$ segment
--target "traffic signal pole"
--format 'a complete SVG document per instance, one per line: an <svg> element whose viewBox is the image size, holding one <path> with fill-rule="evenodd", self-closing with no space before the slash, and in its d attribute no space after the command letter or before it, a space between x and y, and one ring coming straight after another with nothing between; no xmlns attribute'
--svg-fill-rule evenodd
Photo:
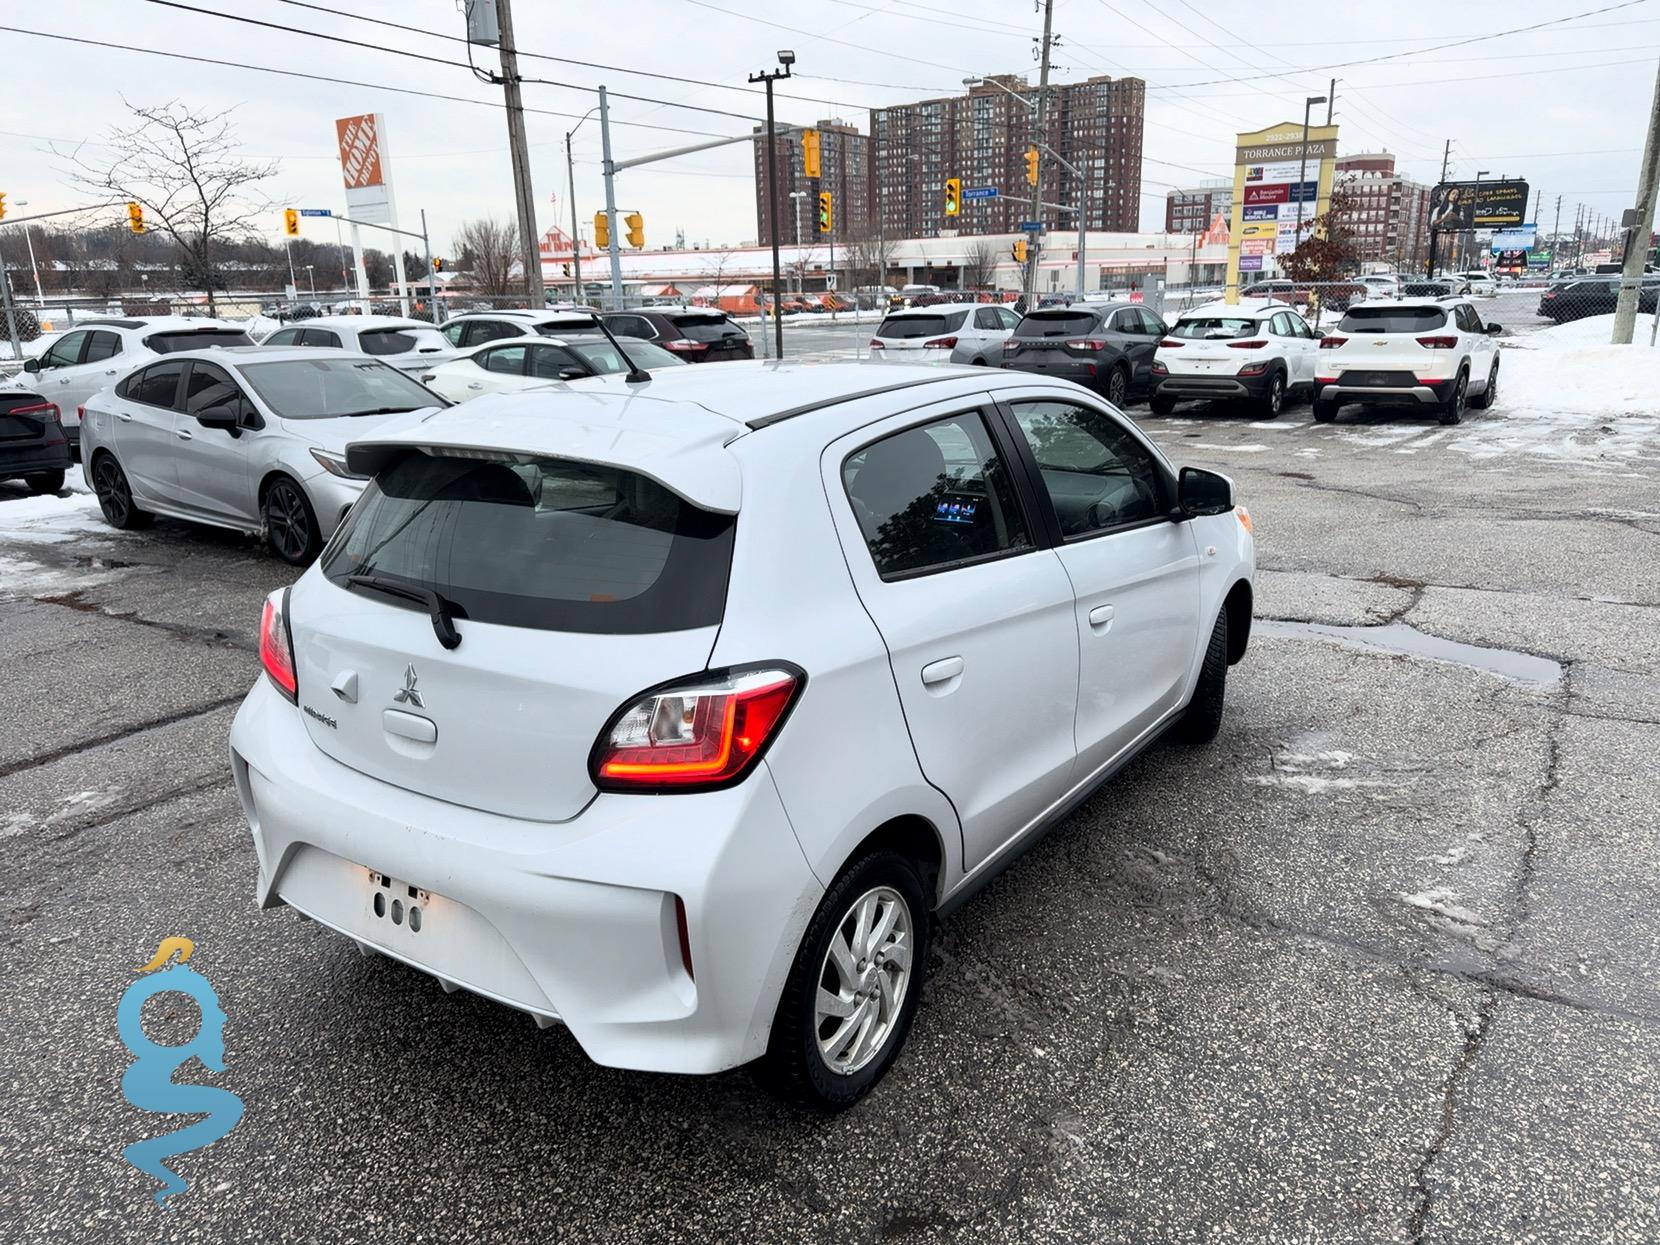
<svg viewBox="0 0 1660 1245"><path fill-rule="evenodd" d="M612 159L607 90L603 84L598 89L606 220L608 233L607 248L609 254L611 301L613 310L623 310L622 282L614 180L617 169Z"/></svg>
<svg viewBox="0 0 1660 1245"><path fill-rule="evenodd" d="M1046 147L1046 104L1052 37L1053 0L1044 0L1044 18L1041 48L1040 78L1036 111L1034 115L1035 124L1034 145L1040 148ZM1041 229L1030 234L1026 287L1029 310L1035 306L1037 294L1037 279L1042 233ZM1032 207L1033 219L1041 223L1042 164L1032 190Z"/></svg>

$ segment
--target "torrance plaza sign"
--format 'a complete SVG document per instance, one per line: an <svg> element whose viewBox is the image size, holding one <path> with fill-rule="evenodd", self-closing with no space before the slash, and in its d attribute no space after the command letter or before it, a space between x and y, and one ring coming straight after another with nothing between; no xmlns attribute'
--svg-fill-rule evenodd
<svg viewBox="0 0 1660 1245"><path fill-rule="evenodd" d="M1328 207L1334 173L1338 131L1336 126L1309 126L1305 167L1302 124L1290 121L1260 131L1239 133L1236 139L1236 158L1225 297L1227 302L1237 302L1242 272L1249 276L1272 268L1275 257L1296 249L1300 228L1305 237L1312 221Z"/></svg>

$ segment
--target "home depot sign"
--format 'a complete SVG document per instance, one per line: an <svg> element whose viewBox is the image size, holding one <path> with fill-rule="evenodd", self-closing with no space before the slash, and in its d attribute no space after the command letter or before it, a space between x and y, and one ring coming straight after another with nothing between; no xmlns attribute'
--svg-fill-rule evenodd
<svg viewBox="0 0 1660 1245"><path fill-rule="evenodd" d="M335 122L340 160L349 216L367 222L395 226L384 114L364 114L339 119Z"/></svg>

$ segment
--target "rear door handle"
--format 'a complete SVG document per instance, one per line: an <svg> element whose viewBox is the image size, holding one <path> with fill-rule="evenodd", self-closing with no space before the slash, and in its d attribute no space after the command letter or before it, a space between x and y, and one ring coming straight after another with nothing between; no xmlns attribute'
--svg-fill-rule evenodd
<svg viewBox="0 0 1660 1245"><path fill-rule="evenodd" d="M179 439L187 441L193 439L193 435L190 431L183 429L176 429L175 434Z"/></svg>
<svg viewBox="0 0 1660 1245"><path fill-rule="evenodd" d="M112 369L106 369L105 375L116 375L119 369Z"/></svg>
<svg viewBox="0 0 1660 1245"><path fill-rule="evenodd" d="M1103 631L1109 627L1115 616L1114 607L1110 604L1095 606L1088 612L1088 622L1091 627Z"/></svg>
<svg viewBox="0 0 1660 1245"><path fill-rule="evenodd" d="M467 385L468 389L478 390L484 388L480 382L472 382Z"/></svg>
<svg viewBox="0 0 1660 1245"><path fill-rule="evenodd" d="M134 418L131 414L123 412L117 412L117 418L123 422L130 422Z"/></svg>
<svg viewBox="0 0 1660 1245"><path fill-rule="evenodd" d="M960 675L964 668L964 661L959 655L932 662L922 668L921 673L922 682L926 685L943 683Z"/></svg>

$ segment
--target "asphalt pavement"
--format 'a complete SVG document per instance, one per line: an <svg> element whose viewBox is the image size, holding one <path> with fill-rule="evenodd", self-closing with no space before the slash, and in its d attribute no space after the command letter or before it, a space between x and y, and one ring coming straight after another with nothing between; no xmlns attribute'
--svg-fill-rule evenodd
<svg viewBox="0 0 1660 1245"><path fill-rule="evenodd" d="M225 763L233 705L254 679L260 599L294 575L251 540L166 521L141 535L110 532L84 504L43 516L16 485L0 485L0 1032L0 1241L961 1241L1636 1242L1660 1240L1660 904L1660 422L1617 456L1600 450L1597 421L1530 443L1507 427L1504 397L1456 430L1384 411L1315 426L1303 404L1268 422L1220 406L1138 418L1175 460L1227 471L1255 519L1260 561L1257 635L1230 677L1222 736L1208 747L1155 746L942 927L910 1048L875 1095L833 1119L778 1104L741 1071L700 1080L594 1067L565 1033L376 957L286 910L253 907L254 857ZM186 934L227 1015L225 1071L180 1074L240 1094L246 1114L228 1137L176 1160L192 1188L161 1211L121 1148L184 1123L127 1106L115 1005L161 938ZM870 325L791 327L797 357L848 350ZM192 1008L156 1001L144 1014L156 1041L180 1041L196 1027Z"/></svg>

